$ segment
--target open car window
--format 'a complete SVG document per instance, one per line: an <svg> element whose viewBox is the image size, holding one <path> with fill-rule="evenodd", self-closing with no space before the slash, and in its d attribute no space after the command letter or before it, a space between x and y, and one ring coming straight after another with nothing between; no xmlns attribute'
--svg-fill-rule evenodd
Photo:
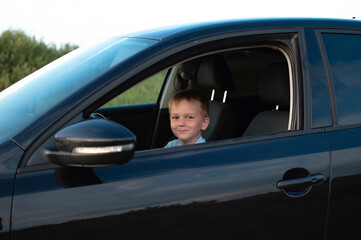
<svg viewBox="0 0 361 240"><path fill-rule="evenodd" d="M200 92L209 99L210 107L210 123L207 129L201 134L208 142L250 136L260 135L291 130L294 126L292 116L293 106L290 64L288 57L282 49L272 46L261 46L236 49L204 55L177 64L143 81L105 104L106 112L101 108L97 110L110 119L123 125L135 133L139 145L136 150L141 150L164 147L168 141L174 138L170 128L168 110L168 103L171 97L178 91L186 89L193 89ZM155 106L136 106L134 105L157 102ZM123 106L113 112L107 107ZM164 80L164 88L161 92Z"/></svg>

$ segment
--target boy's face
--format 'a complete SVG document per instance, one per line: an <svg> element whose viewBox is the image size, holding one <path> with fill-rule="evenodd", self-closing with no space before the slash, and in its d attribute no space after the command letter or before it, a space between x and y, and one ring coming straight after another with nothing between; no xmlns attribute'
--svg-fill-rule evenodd
<svg viewBox="0 0 361 240"><path fill-rule="evenodd" d="M192 102L187 100L182 100L176 103L173 102L170 107L170 119L171 127L172 131L175 135L180 141L181 145L193 144L197 142L201 135L202 131L208 127L209 121L209 117L203 117L201 108L200 103L196 102Z"/></svg>

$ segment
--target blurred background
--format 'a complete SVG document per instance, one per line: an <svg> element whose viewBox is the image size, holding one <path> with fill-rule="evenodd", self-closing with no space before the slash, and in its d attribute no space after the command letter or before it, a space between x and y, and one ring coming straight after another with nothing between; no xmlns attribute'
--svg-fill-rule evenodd
<svg viewBox="0 0 361 240"><path fill-rule="evenodd" d="M108 0L14 0L1 0L0 29L0 91L49 62L78 47L103 37L120 35L149 29L189 23L228 19L276 17L309 17L357 19L361 19L361 1L353 0L335 1L337 0L305 0L301 1L283 0L258 0L250 1L228 0L217 1L207 0L186 0L178 1L160 0L144 1L134 0L130 1Z"/></svg>

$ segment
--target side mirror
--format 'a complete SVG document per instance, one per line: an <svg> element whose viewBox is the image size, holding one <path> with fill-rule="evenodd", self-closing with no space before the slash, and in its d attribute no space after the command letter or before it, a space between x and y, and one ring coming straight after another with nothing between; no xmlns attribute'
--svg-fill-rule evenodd
<svg viewBox="0 0 361 240"><path fill-rule="evenodd" d="M134 153L136 138L134 134L121 125L111 121L102 119L93 119L81 122L80 122L65 128L56 133L55 138L56 144L59 151L47 151L45 152L50 161L57 164L65 166L78 166L85 167L106 166L123 164L129 161L132 157Z"/></svg>

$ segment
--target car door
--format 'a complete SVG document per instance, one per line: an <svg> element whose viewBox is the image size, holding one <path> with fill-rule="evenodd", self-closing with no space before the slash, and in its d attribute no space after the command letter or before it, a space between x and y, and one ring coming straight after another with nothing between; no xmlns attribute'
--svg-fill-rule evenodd
<svg viewBox="0 0 361 240"><path fill-rule="evenodd" d="M77 167L43 164L21 165L17 172L12 211L12 239L34 238L39 239L62 239L66 238L85 239L235 239L319 239L324 237L328 206L330 161L329 148L323 128L300 128L288 131L228 139L196 145L176 147L167 149L159 148L137 151L129 162L117 166ZM310 87L308 81L303 81L300 75L293 74L293 95L303 96L296 86L304 84L305 96L309 95ZM44 158L43 150L52 145L53 138L49 138L29 159L38 163L37 158ZM290 66L298 72L302 72L298 60L288 55ZM265 39L270 42L259 44L263 46L277 41L273 35L266 35ZM308 124L310 108L307 104L302 114ZM292 111L302 110L300 99ZM281 35L283 40L288 36ZM212 44L218 48L220 44ZM80 120L83 113L79 113Z"/></svg>
<svg viewBox="0 0 361 240"><path fill-rule="evenodd" d="M235 238L258 239L286 239L291 237L298 239L313 239L322 238L327 210L329 158L328 148L322 131L313 131L305 133L294 133L278 134L260 139L232 140L221 143L197 145L166 150L162 149L136 153L133 159L125 165L111 167L85 168L58 167L34 171L21 169L17 177L14 197L12 225L14 239L37 238L35 239L64 238L91 239L105 238L110 239L128 238L135 239L200 239L228 239ZM311 176L323 176L324 181L311 187L310 185L292 187L292 179ZM284 190L276 188L279 181L284 181Z"/></svg>
<svg viewBox="0 0 361 240"><path fill-rule="evenodd" d="M360 136L361 132L360 123L361 116L360 99L361 84L360 83L361 37L360 31L338 31L320 30L318 33L324 45L324 53L329 73L330 88L333 93L332 97L334 120L334 127L327 128L327 137L332 151L331 155L332 165L329 223L327 229L327 239L357 239L361 237L360 226L361 228L361 210L359 202L361 201L361 161L360 157L361 149L361 140Z"/></svg>

